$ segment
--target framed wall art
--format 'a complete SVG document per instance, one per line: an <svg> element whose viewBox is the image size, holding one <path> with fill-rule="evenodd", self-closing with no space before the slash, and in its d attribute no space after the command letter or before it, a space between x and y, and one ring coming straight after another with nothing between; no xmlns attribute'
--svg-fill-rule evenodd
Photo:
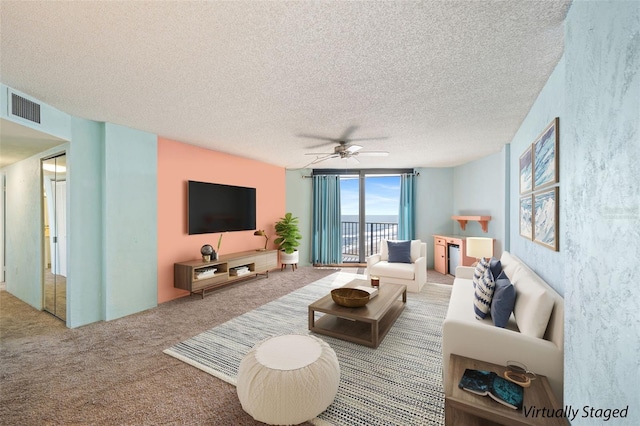
<svg viewBox="0 0 640 426"><path fill-rule="evenodd" d="M558 194L559 190L557 186L548 190L537 193L533 195L533 240L537 243L558 252Z"/></svg>
<svg viewBox="0 0 640 426"><path fill-rule="evenodd" d="M532 172L533 168L532 157L532 146L528 146L530 147L520 156L519 161L519 174L520 190L520 194L524 194L532 191Z"/></svg>
<svg viewBox="0 0 640 426"><path fill-rule="evenodd" d="M533 207L533 197L530 193L530 195L520 198L519 219L519 223L520 235L530 240L534 239L533 238L533 217L532 213Z"/></svg>
<svg viewBox="0 0 640 426"><path fill-rule="evenodd" d="M556 183L559 181L558 153L559 139L559 118L556 117L547 127L533 144L533 189L537 190Z"/></svg>

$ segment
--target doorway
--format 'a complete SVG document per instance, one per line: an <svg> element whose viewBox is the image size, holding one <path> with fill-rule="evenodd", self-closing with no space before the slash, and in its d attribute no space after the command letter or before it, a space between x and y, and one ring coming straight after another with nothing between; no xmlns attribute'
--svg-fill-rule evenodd
<svg viewBox="0 0 640 426"><path fill-rule="evenodd" d="M67 208L67 182L66 177L67 169L66 154L64 153L42 160L43 192L42 204L43 208L43 243L44 263L43 268L44 272L43 283L43 307L45 311L66 322L67 240L66 212Z"/></svg>

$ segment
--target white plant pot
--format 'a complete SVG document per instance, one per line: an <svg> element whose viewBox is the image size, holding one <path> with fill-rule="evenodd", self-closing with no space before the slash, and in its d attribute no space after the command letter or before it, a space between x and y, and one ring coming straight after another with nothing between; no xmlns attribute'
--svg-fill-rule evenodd
<svg viewBox="0 0 640 426"><path fill-rule="evenodd" d="M297 264L299 259L299 253L298 251L294 251L294 253L288 254L285 252L281 250L280 253L280 263L283 264Z"/></svg>

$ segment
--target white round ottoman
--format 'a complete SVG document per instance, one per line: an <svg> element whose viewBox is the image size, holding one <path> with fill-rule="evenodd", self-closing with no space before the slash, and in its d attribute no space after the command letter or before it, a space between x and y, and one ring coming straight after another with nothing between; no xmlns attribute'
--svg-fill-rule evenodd
<svg viewBox="0 0 640 426"><path fill-rule="evenodd" d="M256 345L242 360L239 367L237 383L237 393L243 409L256 420L264 423L276 425L287 425L298 424L314 418L328 407L333 401L337 393L340 376L340 368L335 352L326 342L313 336L299 335L283 335L266 340Z"/></svg>

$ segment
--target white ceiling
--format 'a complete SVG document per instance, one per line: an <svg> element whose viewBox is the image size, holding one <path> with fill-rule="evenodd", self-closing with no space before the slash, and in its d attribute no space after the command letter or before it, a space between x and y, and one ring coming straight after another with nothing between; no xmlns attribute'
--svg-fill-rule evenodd
<svg viewBox="0 0 640 426"><path fill-rule="evenodd" d="M316 158L304 153L331 152L333 144L303 136L308 134L337 139L352 127L352 138L387 138L359 142L365 149L390 151L388 158L360 157L361 167L434 167L458 165L499 151L512 138L563 53L564 19L570 2L566 0L522 1L394 1L374 2L330 1L260 2L250 1L76 2L30 1L0 1L1 41L0 82L74 116L114 123L146 131L167 138L289 168L301 167ZM319 167L345 167L344 160L319 163Z"/></svg>

